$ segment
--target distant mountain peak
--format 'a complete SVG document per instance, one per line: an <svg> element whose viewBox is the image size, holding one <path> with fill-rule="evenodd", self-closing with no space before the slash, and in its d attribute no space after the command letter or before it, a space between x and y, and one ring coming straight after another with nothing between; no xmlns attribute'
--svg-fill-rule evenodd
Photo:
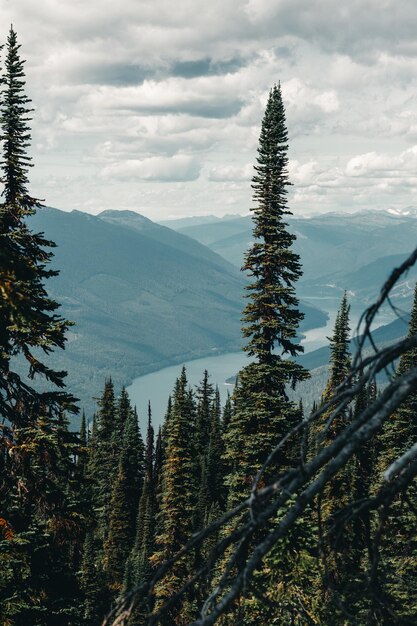
<svg viewBox="0 0 417 626"><path fill-rule="evenodd" d="M106 210L97 215L97 217L107 222L130 227L134 226L135 230L141 230L155 227L154 222L148 218L132 210Z"/></svg>
<svg viewBox="0 0 417 626"><path fill-rule="evenodd" d="M152 220L135 211L131 210L124 209L118 210L113 210L109 209L103 211L96 216L102 218L116 218L119 220L123 217L131 219L136 219L139 221L149 222L152 223Z"/></svg>

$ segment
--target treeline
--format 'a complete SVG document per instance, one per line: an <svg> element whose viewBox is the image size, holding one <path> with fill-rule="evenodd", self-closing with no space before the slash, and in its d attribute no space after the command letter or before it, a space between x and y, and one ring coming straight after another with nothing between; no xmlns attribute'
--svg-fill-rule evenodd
<svg viewBox="0 0 417 626"><path fill-rule="evenodd" d="M0 593L0 621L6 626L98 626L121 598L127 598L117 622L135 626L154 624L186 626L209 618L217 596L222 607L211 621L226 626L369 624L416 624L417 543L416 538L417 498L415 479L400 490L380 490L384 470L417 440L417 391L413 388L375 436L346 454L332 444L372 407L382 402L373 378L334 410L328 403L341 392L355 389L349 350L349 304L344 294L330 341L331 358L327 385L316 404L324 409L310 424L301 404L290 401L286 392L310 375L298 362L297 327L302 318L294 286L302 273L300 259L291 248L295 237L287 231L288 137L280 85L271 90L263 118L253 185L254 242L245 258L244 268L250 278L243 318L243 333L251 362L239 372L236 389L223 408L206 371L197 390L190 389L184 368L175 384L162 428L155 434L149 409L147 433L139 432L138 417L124 388L116 398L111 380L106 382L95 416L90 421L83 415L79 434L68 430L69 416L77 411L75 400L64 388L65 372L52 371L42 359L53 349L64 347L69 322L56 314L58 304L49 298L43 282L56 273L47 269L53 244L27 228L26 217L42 206L27 190L30 103L24 93L24 74L15 32L10 29L0 101L3 197L0 207ZM291 500L256 526L264 513L257 497L268 484L279 494L284 490L281 477L304 471L324 450L328 456L326 479L314 499L297 500L300 509L289 531L271 544L262 559L255 560L261 544L284 519ZM417 349L410 345L401 353L396 378L417 366ZM183 547L203 529L236 506L235 514L187 549ZM417 334L417 290L408 333L411 339ZM23 379L16 371L16 357L27 363L28 377ZM255 558L252 576L242 579L242 565ZM220 602L239 580L240 588L231 602ZM41 392L33 386L32 378L41 377L49 389ZM249 510L239 505L251 493ZM232 551L234 538L238 538L238 550ZM330 471L337 455L338 469ZM242 527L256 530L241 534Z"/></svg>

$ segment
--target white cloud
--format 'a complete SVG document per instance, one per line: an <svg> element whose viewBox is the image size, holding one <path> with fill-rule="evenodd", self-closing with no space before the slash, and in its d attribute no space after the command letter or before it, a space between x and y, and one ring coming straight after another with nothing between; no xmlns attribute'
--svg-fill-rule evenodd
<svg viewBox="0 0 417 626"><path fill-rule="evenodd" d="M184 155L176 155L172 157L151 157L140 160L130 159L120 162L113 163L107 166L102 170L101 175L104 178L114 178L124 180L137 180L167 182L190 181L194 181L198 179L201 167L199 163L191 157Z"/></svg>
<svg viewBox="0 0 417 626"><path fill-rule="evenodd" d="M241 167L239 166L227 165L223 166L215 167L210 170L208 177L210 181L220 182L225 181L250 181L254 173L253 166L252 164L247 164Z"/></svg>
<svg viewBox="0 0 417 626"><path fill-rule="evenodd" d="M411 178L417 180L417 145L397 155L379 154L374 152L358 155L349 160L346 166L346 175L355 177L390 178L402 179L404 184Z"/></svg>
<svg viewBox="0 0 417 626"><path fill-rule="evenodd" d="M63 2L59 0L18 0L0 4L1 24L14 24L27 62L28 91L34 102L33 139L34 169L30 172L34 193L43 197L47 188L49 203L68 208L116 207L139 208L152 217L158 206L167 212L202 211L246 210L251 201L250 169L256 157L259 128L270 85L281 79L288 121L293 188L292 201L303 211L393 204L390 195L395 188L395 202L409 204L414 182L414 156L406 152L417 143L417 6L413 0L355 0L345 5L329 0L215 0L178 0L174 12L169 0L124 0L123 4L102 0ZM158 186L158 180L177 180L175 189L164 185ZM106 172L104 189L100 173Z"/></svg>
<svg viewBox="0 0 417 626"><path fill-rule="evenodd" d="M321 91L302 81L298 78L294 78L283 83L282 87L284 96L287 102L290 106L300 110L316 107L320 109L322 113L330 113L339 109L339 103L337 93L333 90Z"/></svg>

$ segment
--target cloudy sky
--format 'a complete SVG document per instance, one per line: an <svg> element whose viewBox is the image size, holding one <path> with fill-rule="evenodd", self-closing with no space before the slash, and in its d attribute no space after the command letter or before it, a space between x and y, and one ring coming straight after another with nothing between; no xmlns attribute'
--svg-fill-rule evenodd
<svg viewBox="0 0 417 626"><path fill-rule="evenodd" d="M352 0L347 4L334 0L123 0L0 0L0 23L4 25L3 40L7 35L7 24L14 23L26 62L27 90L34 104L31 191L53 206L96 213L108 208L137 210L153 219L203 214L246 213L251 205L250 182L262 115L269 88L280 79L287 112L292 183L291 209L300 216L327 211L396 208L417 204L417 3L413 0Z"/></svg>

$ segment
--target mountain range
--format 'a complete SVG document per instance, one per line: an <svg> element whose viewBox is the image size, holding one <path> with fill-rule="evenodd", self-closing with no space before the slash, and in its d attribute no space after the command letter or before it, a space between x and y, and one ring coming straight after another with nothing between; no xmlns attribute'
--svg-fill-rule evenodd
<svg viewBox="0 0 417 626"><path fill-rule="evenodd" d="M91 412L106 377L113 376L116 386L127 385L137 376L196 358L240 349L242 344L240 328L246 278L239 270L245 251L251 243L251 220L249 216L228 216L223 219L206 216L208 221L201 218L174 221L172 229L131 211L105 211L96 217L79 211L65 212L45 207L31 218L30 227L57 243L52 266L60 271L59 276L48 281L48 291L62 306L62 315L76 322L68 336L67 349L52 355L53 366L68 371L68 386L81 400L81 405ZM327 313L335 313L343 289L347 289L353 310L359 312L373 300L392 267L401 263L417 242L417 220L415 216L372 211L358 214L327 214L305 219L290 217L288 226L297 236L295 247L301 257L305 274L296 286L305 318L300 332L326 325ZM417 274L413 268L393 291L393 301L405 311L409 310L410 300ZM397 321L376 331L379 341L392 341L405 333L405 322ZM328 348L321 348L302 357L304 365L311 369L323 367L328 362Z"/></svg>
<svg viewBox="0 0 417 626"><path fill-rule="evenodd" d="M403 212L381 211L368 211L350 214L344 213L328 213L308 218L288 217L289 229L298 237L293 247L300 255L304 273L297 286L299 296L327 310L336 306L344 289L348 290L351 304L354 309L361 310L372 301L392 268L400 263L415 248L417 240L417 219L414 211ZM242 265L244 253L251 241L252 225L250 215L223 221L216 220L210 223L190 225L177 221L174 227L181 233L196 239L238 267ZM404 301L407 308L417 277L417 270L413 268L399 283L392 294L394 299Z"/></svg>
<svg viewBox="0 0 417 626"><path fill-rule="evenodd" d="M352 330L356 325L359 315L375 300L382 285L394 267L398 267L416 246L417 238L417 211L411 207L404 211L366 211L352 214L340 213L329 213L307 218L288 217L289 228L297 237L293 248L300 254L304 273L297 285L297 293L303 300L316 305L333 315L338 308L343 290L347 291L351 308ZM234 217L223 222L217 220L201 225L176 222L175 229L203 243L237 266L241 266L245 251L250 243L252 226L250 216ZM417 270L414 266L400 279L391 291L391 302L396 308L396 313L387 305L376 320L377 325L372 334L376 345L382 347L406 335L412 298L417 278ZM299 360L312 374L311 378L298 386L292 397L297 400L302 396L307 411L319 399L326 382L330 351L327 345L300 356ZM356 345L353 339L350 347L353 353ZM330 327L327 334L331 334Z"/></svg>
<svg viewBox="0 0 417 626"><path fill-rule="evenodd" d="M52 267L60 270L59 276L48 280L47 290L62 306L62 314L76 323L69 334L66 350L51 355L51 362L56 368L68 370L68 386L89 412L95 407L92 398L98 395L107 377L112 376L116 385L128 384L139 375L193 359L218 353L239 350L241 346L240 320L243 303L245 277L233 264L194 239L158 224L136 213L127 211L108 211L96 216L77 211L65 212L45 207L30 219L30 227L56 243ZM326 324L326 314L314 307L303 305L306 318L302 330Z"/></svg>

